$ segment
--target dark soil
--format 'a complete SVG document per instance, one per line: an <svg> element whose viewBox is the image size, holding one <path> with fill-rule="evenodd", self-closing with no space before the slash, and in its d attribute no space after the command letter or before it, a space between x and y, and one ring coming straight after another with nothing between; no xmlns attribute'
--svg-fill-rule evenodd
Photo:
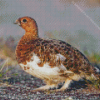
<svg viewBox="0 0 100 100"><path fill-rule="evenodd" d="M93 87L91 88L87 86L85 81L81 80L77 82L74 81L66 91L62 92L49 91L39 92L32 92L33 89L41 86L45 85L42 80L41 80L30 75L25 72L18 66L15 67L9 72L6 74L11 78L5 79L0 79L1 83L3 83L0 87L0 100L100 100L100 90ZM18 75L13 75L16 73L18 73ZM5 85L6 82L9 85ZM60 83L59 88L61 85Z"/></svg>

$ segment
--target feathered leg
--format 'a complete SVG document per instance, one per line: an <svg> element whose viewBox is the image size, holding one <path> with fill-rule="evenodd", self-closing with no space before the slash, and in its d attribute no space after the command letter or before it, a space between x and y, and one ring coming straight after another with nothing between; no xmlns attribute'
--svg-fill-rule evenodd
<svg viewBox="0 0 100 100"><path fill-rule="evenodd" d="M33 92L37 91L41 91L48 90L57 86L54 84L51 85L47 85L37 88L31 91L33 91Z"/></svg>
<svg viewBox="0 0 100 100"><path fill-rule="evenodd" d="M57 91L63 91L67 88L68 88L69 85L72 80L70 79L66 79L64 84L61 88L56 90Z"/></svg>

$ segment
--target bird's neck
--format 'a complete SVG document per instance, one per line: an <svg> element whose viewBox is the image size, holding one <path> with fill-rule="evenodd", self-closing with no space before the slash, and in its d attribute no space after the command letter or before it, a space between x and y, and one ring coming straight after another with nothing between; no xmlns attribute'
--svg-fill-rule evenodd
<svg viewBox="0 0 100 100"><path fill-rule="evenodd" d="M32 29L26 29L25 32L26 30L25 35L26 35L30 37L38 37L38 31L35 27L35 30L34 28Z"/></svg>
<svg viewBox="0 0 100 100"><path fill-rule="evenodd" d="M26 31L24 35L21 39L21 40L25 42L37 39L38 37L39 39L37 31L35 30L31 31Z"/></svg>
<svg viewBox="0 0 100 100"><path fill-rule="evenodd" d="M30 32L26 32L22 38L24 40L29 41L37 39L38 37L36 33L32 34Z"/></svg>

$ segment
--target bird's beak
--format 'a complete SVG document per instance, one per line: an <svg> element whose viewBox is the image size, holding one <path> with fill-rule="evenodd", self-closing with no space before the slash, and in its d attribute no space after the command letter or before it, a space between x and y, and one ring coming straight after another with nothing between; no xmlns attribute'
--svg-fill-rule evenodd
<svg viewBox="0 0 100 100"><path fill-rule="evenodd" d="M20 27L21 25L19 21L20 20L17 20L14 22L14 24L18 24Z"/></svg>

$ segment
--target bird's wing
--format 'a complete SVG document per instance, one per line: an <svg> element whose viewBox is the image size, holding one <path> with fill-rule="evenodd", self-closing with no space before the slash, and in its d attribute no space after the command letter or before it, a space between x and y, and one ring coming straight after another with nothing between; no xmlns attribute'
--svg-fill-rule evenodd
<svg viewBox="0 0 100 100"><path fill-rule="evenodd" d="M50 39L48 40L38 39L38 41L34 44L36 44L36 48L40 48L38 49L40 50L36 49L35 52L39 57L40 57L41 61L40 65L44 65L42 64L48 62L51 67L52 68L56 66L57 66L63 70L66 70L64 69L71 71L75 73L80 73L81 71L87 73L91 72L89 73L91 73L92 69L92 67L91 67L89 62L87 58L78 50L67 43L63 41L59 40L55 40L54 38L54 40ZM63 65L65 67L62 67ZM60 65L61 67L59 67Z"/></svg>
<svg viewBox="0 0 100 100"><path fill-rule="evenodd" d="M16 50L20 52L17 53L17 58L20 64L20 62L25 62L26 60L28 61L30 60L33 53L35 53L39 58L41 62L37 64L41 67L46 63L48 63L51 68L58 67L59 67L60 71L63 72L63 71L66 72L66 70L70 72L68 73L75 72L73 73L78 73L83 72L91 74L92 67L90 67L90 64L87 58L78 50L67 43L60 40L54 40L50 39L46 40L38 38L34 39L30 41L26 41L26 42L25 44L22 40L19 44Z"/></svg>

